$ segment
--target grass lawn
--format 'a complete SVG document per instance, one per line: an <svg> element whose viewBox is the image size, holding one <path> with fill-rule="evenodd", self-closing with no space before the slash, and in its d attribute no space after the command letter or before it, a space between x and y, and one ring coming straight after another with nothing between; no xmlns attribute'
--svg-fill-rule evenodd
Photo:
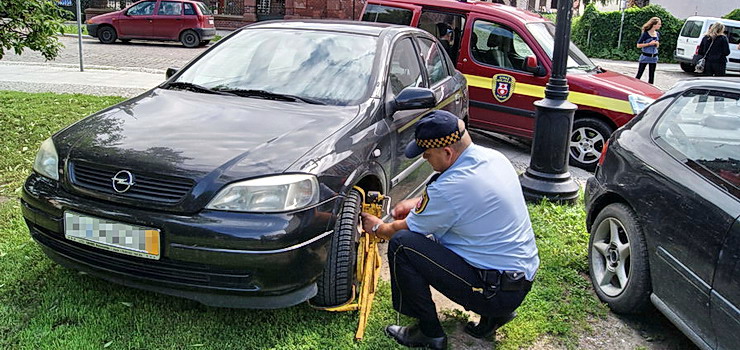
<svg viewBox="0 0 740 350"><path fill-rule="evenodd" d="M62 94L40 94L0 91L0 173L0 320L0 348L25 349L190 349L346 349L350 348L375 349L400 348L381 332L385 325L396 322L396 314L391 307L389 282L382 282L363 342L354 342L353 337L357 319L355 313L330 313L312 309L305 304L282 310L244 310L211 308L191 301L119 286L58 266L50 261L30 238L22 217L17 199L23 180L30 171L38 145L55 131L95 111L119 102L122 98ZM544 335L549 335L575 349L578 334L587 328L586 317L606 315L606 308L593 298L587 278L585 216L581 204L572 207L543 203L529 207L536 234L542 264L533 289L519 310L519 317L499 331L499 349L516 349L525 347ZM461 321L458 313L450 312L445 327L451 327ZM402 324L409 324L409 319L401 316Z"/></svg>

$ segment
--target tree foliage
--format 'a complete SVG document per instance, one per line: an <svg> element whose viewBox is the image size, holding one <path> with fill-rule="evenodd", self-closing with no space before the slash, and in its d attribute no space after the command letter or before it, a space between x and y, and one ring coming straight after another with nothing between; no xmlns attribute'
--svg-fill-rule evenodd
<svg viewBox="0 0 740 350"><path fill-rule="evenodd" d="M51 0L0 0L0 59L4 58L5 50L12 50L17 54L21 54L24 48L39 52L48 60L55 58L59 53L61 46L56 36L60 31L64 11Z"/></svg>
<svg viewBox="0 0 740 350"><path fill-rule="evenodd" d="M723 18L727 19L736 20L740 21L740 8L736 9L735 9L723 17Z"/></svg>

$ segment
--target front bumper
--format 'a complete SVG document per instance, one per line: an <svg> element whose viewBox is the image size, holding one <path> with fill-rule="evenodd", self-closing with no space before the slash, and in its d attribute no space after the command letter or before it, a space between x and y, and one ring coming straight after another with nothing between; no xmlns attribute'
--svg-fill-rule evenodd
<svg viewBox="0 0 740 350"><path fill-rule="evenodd" d="M86 27L89 35L93 37L97 37L97 32L99 25L97 24L86 24Z"/></svg>
<svg viewBox="0 0 740 350"><path fill-rule="evenodd" d="M21 200L23 215L33 238L48 256L59 263L119 284L192 299L211 306L249 308L278 308L298 304L314 296L316 292L316 280L323 270L332 234L333 210L340 197L330 199L313 208L294 213L272 214L232 213L206 210L190 215L181 215L127 207L111 202L96 200L76 195L64 189L56 182L34 174L26 182ZM98 249L67 240L64 236L64 214L66 210L136 225L161 229L161 258L155 261Z"/></svg>

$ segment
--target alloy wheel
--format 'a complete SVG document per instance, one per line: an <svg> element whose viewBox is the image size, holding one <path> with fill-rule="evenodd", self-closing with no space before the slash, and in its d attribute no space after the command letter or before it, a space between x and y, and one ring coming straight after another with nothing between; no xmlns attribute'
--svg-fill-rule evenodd
<svg viewBox="0 0 740 350"><path fill-rule="evenodd" d="M600 223L594 234L591 254L594 282L601 290L606 295L612 297L616 296L622 293L629 282L631 266L631 249L629 240L623 224L618 220L612 217L606 219Z"/></svg>

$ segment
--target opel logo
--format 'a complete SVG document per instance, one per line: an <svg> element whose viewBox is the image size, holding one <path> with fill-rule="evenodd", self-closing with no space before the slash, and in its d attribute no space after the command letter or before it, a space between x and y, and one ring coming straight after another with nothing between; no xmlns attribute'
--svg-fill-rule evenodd
<svg viewBox="0 0 740 350"><path fill-rule="evenodd" d="M116 192L121 193L127 192L135 183L134 181L134 177L132 173L126 170L121 170L111 179L113 188Z"/></svg>

